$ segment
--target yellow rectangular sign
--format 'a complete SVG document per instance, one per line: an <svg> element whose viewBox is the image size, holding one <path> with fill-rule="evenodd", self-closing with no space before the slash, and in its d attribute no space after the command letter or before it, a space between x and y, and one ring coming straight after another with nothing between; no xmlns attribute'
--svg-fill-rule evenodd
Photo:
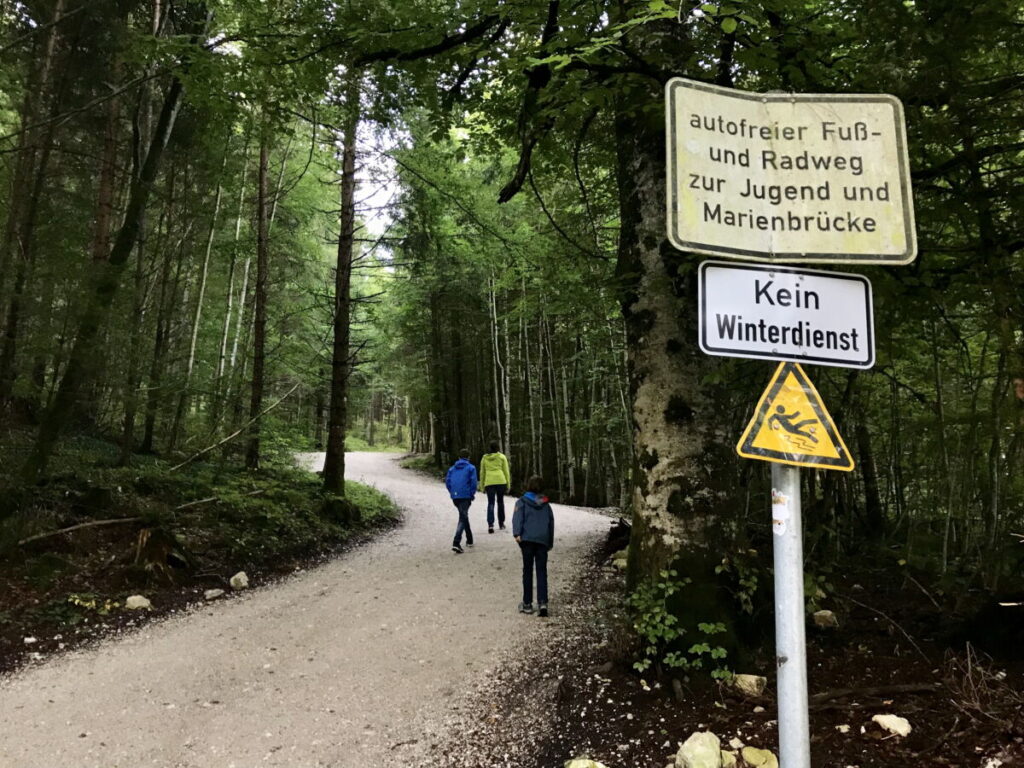
<svg viewBox="0 0 1024 768"><path fill-rule="evenodd" d="M679 250L757 261L907 264L916 257L917 247L903 109L899 99L885 94L761 94L729 89L675 77L666 85L668 165L668 237Z"/></svg>

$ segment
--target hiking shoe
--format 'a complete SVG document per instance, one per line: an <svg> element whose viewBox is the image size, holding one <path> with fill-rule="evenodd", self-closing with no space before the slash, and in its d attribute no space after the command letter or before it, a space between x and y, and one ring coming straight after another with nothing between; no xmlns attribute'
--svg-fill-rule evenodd
<svg viewBox="0 0 1024 768"><path fill-rule="evenodd" d="M528 614L532 614L534 611L532 603L523 603L521 602L518 607L520 613Z"/></svg>
<svg viewBox="0 0 1024 768"><path fill-rule="evenodd" d="M471 548L474 546L474 542L470 541L467 541L466 543L466 547Z"/></svg>
<svg viewBox="0 0 1024 768"><path fill-rule="evenodd" d="M539 603L538 610L538 615L541 617L548 617L548 608L547 603Z"/></svg>
<svg viewBox="0 0 1024 768"><path fill-rule="evenodd" d="M491 534L495 533L494 532L494 528L493 527L489 527L488 529L488 533Z"/></svg>
<svg viewBox="0 0 1024 768"><path fill-rule="evenodd" d="M499 524L499 529L502 530L506 530L506 528L505 524Z"/></svg>
<svg viewBox="0 0 1024 768"><path fill-rule="evenodd" d="M453 544L451 548L454 553L458 554L462 554L464 551L461 545L457 544Z"/></svg>

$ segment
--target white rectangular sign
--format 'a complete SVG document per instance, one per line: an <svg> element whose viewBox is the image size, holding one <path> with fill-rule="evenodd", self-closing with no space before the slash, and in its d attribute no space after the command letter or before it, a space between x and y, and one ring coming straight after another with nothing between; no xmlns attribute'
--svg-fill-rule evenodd
<svg viewBox="0 0 1024 768"><path fill-rule="evenodd" d="M677 249L753 261L907 264L915 259L917 248L903 110L899 100L886 94L759 94L724 88L675 77L666 84L668 165L668 237Z"/></svg>
<svg viewBox="0 0 1024 768"><path fill-rule="evenodd" d="M712 355L766 359L866 369L874 365L875 351L871 284L865 276L786 267L708 261L701 264L699 272L699 344L704 353Z"/></svg>

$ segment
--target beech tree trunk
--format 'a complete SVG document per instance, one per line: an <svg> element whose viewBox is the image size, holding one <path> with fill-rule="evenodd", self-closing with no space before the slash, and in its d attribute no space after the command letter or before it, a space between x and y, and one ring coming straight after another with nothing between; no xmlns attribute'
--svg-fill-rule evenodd
<svg viewBox="0 0 1024 768"><path fill-rule="evenodd" d="M207 282L211 254L215 237L223 193L223 183L219 180L215 196L214 208L208 233L204 259L200 271L196 302L192 325L189 349L186 364L185 382L179 398L171 433L169 450L175 449L181 426L189 406L190 391ZM221 170L222 176L227 159L228 152L226 147Z"/></svg>
<svg viewBox="0 0 1024 768"><path fill-rule="evenodd" d="M234 309L234 285L245 198L245 189L248 166L248 142L243 155L243 163L237 210L235 218L234 233L228 272L224 320L218 360L213 387L213 400L210 412L210 426L213 431L218 427L223 409L225 373L228 356L227 352ZM239 300L239 316L241 316L244 297L244 291ZM248 258L246 264L246 277L248 272Z"/></svg>
<svg viewBox="0 0 1024 768"><path fill-rule="evenodd" d="M262 407L264 392L266 330L267 314L267 274L269 266L268 193L269 129L264 127L261 139L258 178L257 209L257 271L255 285L255 294L253 336L253 366L249 414L250 422L246 455L246 467L251 470L258 470L260 461L260 436L261 426L259 417Z"/></svg>
<svg viewBox="0 0 1024 768"><path fill-rule="evenodd" d="M715 363L697 348L697 256L677 252L667 243L664 119L660 86L652 80L642 91L622 89L616 115L617 165L621 226L616 270L623 284L621 299L628 341L628 362L634 434L635 463L631 501L633 521L628 573L630 585L657 579L660 571L674 566L694 583L685 590L688 603L683 618L686 629L718 615L714 568L723 556L723 518L728 508L728 481L737 461L722 427L722 415L702 381ZM641 54L663 60L686 52L679 26L672 22L646 25L636 42ZM650 105L638 110L637 102Z"/></svg>
<svg viewBox="0 0 1024 768"><path fill-rule="evenodd" d="M355 168L357 133L359 120L359 78L349 71L346 97L347 113L343 133L340 224L335 285L331 389L328 421L327 448L324 471L324 491L343 497L345 489L345 447L348 383L350 368L350 296L352 265L354 246L355 204Z"/></svg>

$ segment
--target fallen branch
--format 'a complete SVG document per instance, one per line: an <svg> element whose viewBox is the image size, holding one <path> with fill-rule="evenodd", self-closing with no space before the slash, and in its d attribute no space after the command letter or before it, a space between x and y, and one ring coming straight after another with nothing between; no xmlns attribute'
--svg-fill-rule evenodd
<svg viewBox="0 0 1024 768"><path fill-rule="evenodd" d="M221 497L215 496L185 503L174 508L174 512L195 506L220 500ZM242 495L248 497L259 495L265 493L267 489L259 489Z"/></svg>
<svg viewBox="0 0 1024 768"><path fill-rule="evenodd" d="M941 606L935 599L913 576L908 573L904 573L905 578L906 578L920 589L922 592L932 603L937 609L941 610Z"/></svg>
<svg viewBox="0 0 1024 768"><path fill-rule="evenodd" d="M131 517L127 518L120 518L92 521L78 524L57 530L31 536L17 542L18 546L22 546L28 543L85 528L136 522L140 521L142 517Z"/></svg>
<svg viewBox="0 0 1024 768"><path fill-rule="evenodd" d="M812 707L829 701L854 695L865 697L886 697L891 694L910 693L936 693L940 686L935 683L919 683L917 684L900 684L860 688L852 688L836 689L812 695L809 702Z"/></svg>
<svg viewBox="0 0 1024 768"><path fill-rule="evenodd" d="M959 725L960 721L960 717L957 715L952 726L941 739L925 749L917 753L916 757L920 758L924 755L945 745Z"/></svg>
<svg viewBox="0 0 1024 768"><path fill-rule="evenodd" d="M889 616L880 610L847 596L838 598L846 600L866 609L878 614L888 621L892 626L899 630L926 662L930 664L931 660L921 649L918 645L905 629Z"/></svg>
<svg viewBox="0 0 1024 768"><path fill-rule="evenodd" d="M274 403L269 406L233 433L224 438L218 442L200 451L184 461L175 466L171 467L170 471L175 471L189 464L209 452L225 444L241 434L250 426L279 405L291 395L300 385L296 384L291 390Z"/></svg>

